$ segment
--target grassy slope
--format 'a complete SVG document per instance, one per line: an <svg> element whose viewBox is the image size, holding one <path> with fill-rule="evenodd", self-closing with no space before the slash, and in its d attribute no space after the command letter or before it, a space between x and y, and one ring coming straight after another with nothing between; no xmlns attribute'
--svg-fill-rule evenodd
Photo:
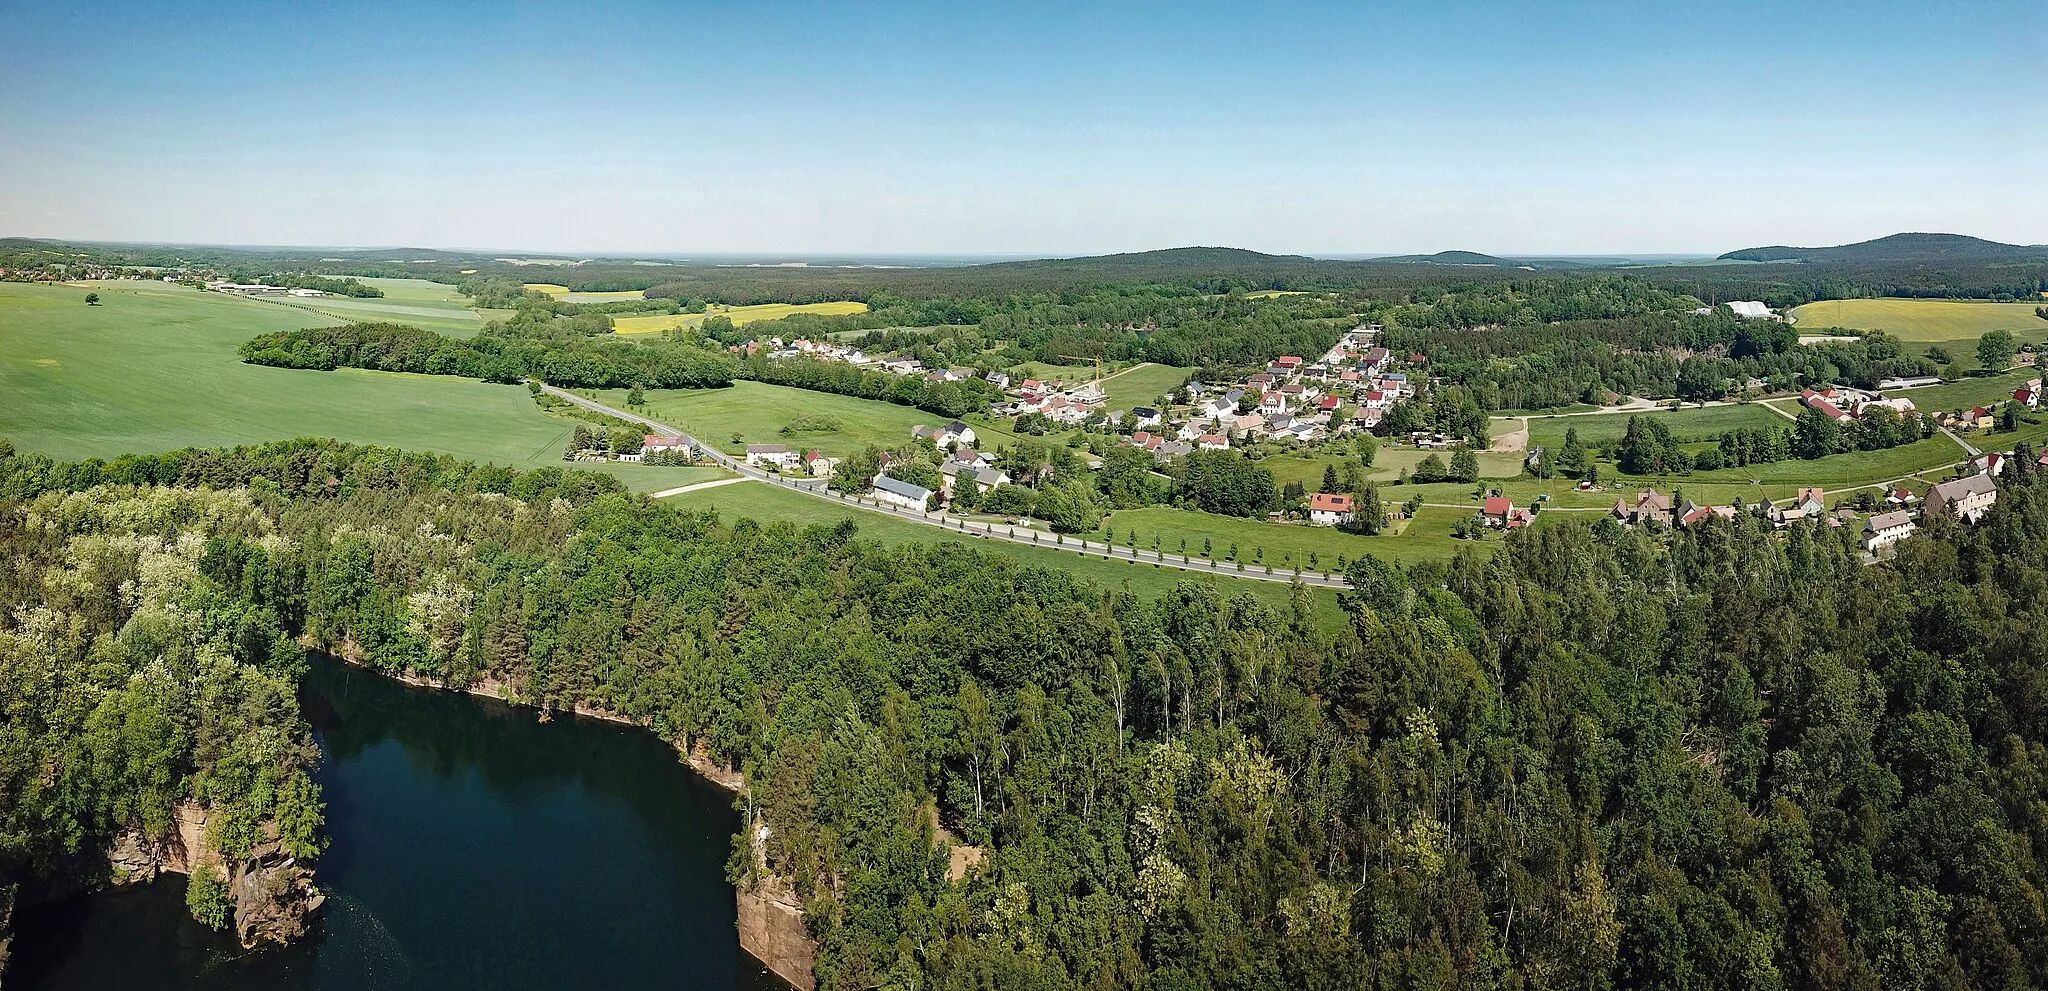
<svg viewBox="0 0 2048 991"><path fill-rule="evenodd" d="M1272 564L1276 568L1309 567L1308 556L1312 551L1320 557L1320 570L1335 571L1337 555L1350 559L1371 555L1404 562L1449 556L1473 544L1450 537L1450 524L1466 513L1449 509L1425 509L1398 534L1368 537L1320 527L1218 516L1195 511L1160 506L1113 512L1105 526L1114 530L1114 542L1127 546L1132 529L1138 531L1138 547L1151 550L1154 536L1159 537L1159 550L1179 554L1181 538L1187 538L1187 553L1202 557L1202 540L1210 540L1210 553L1222 561L1235 543L1241 562ZM1254 560L1255 548L1264 550L1262 563ZM1091 539L1104 540L1106 531L1097 531Z"/></svg>
<svg viewBox="0 0 2048 991"><path fill-rule="evenodd" d="M1913 400L1916 408L1927 411L1961 410L1987 404L1994 404L2009 399L2013 391L2030 379L2040 377L2042 373L2038 368L2025 367L1994 375L1965 377L1939 385L1887 393Z"/></svg>
<svg viewBox="0 0 2048 991"><path fill-rule="evenodd" d="M1128 585L1135 594L1148 598L1167 592L1180 580L1215 582L1229 592L1248 591L1274 608L1288 608L1290 588L1283 584L1246 579L1217 578L1149 565L1086 557L1070 552L1022 546L1004 541L964 537L935 528L866 512L759 483L749 482L712 488L670 497L668 503L693 508L716 508L724 517L790 521L800 527L851 519L859 525L862 536L893 543L911 540L934 543L943 541L972 542L982 549L1005 554L1025 564L1064 570L1112 589ZM1334 590L1313 589L1320 613L1327 622L1339 617Z"/></svg>
<svg viewBox="0 0 2048 991"><path fill-rule="evenodd" d="M779 443L818 449L829 456L842 456L869 445L894 447L909 443L913 426L944 422L938 415L889 403L742 380L725 389L691 390L648 390L644 414L716 444L727 444L736 432L748 443ZM976 417L973 422L983 450L1017 442L1014 433ZM795 418L809 414L838 420L838 429L786 435L779 432ZM594 393L601 402L623 409L627 393L622 390L601 390Z"/></svg>
<svg viewBox="0 0 2048 991"><path fill-rule="evenodd" d="M424 280L367 278L359 280L383 290L385 296L376 300L334 296L311 298L293 298L288 301L266 301L273 305L295 307L333 317L335 322L343 321L404 323L451 336L470 336L481 328L485 318L453 286Z"/></svg>
<svg viewBox="0 0 2048 991"><path fill-rule="evenodd" d="M327 373L245 365L234 355L237 345L258 333L329 324L332 318L300 309L155 283L117 282L93 286L105 302L95 308L83 304L86 288L0 283L0 432L20 448L66 459L258 442L307 435L436 451L523 467L556 464L572 423L540 413L523 389L456 378L345 370ZM610 467L637 488L672 483L673 470Z"/></svg>
<svg viewBox="0 0 2048 991"><path fill-rule="evenodd" d="M1592 446L1619 442L1625 434L1630 416L1639 415L1665 424L1680 442L1716 439L1729 430L1745 428L1784 428L1792 422L1758 404L1686 408L1685 409L1637 414L1620 413L1577 416L1533 417L1529 420L1529 445L1561 450L1567 429L1575 429L1582 444ZM1504 427L1496 426L1496 433L1504 432Z"/></svg>

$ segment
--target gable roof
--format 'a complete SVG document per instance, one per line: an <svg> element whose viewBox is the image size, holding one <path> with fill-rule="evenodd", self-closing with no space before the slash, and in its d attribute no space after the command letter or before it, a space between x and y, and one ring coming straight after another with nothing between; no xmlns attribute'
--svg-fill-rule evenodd
<svg viewBox="0 0 2048 991"><path fill-rule="evenodd" d="M1930 495L1939 494L1944 501L1952 501L1971 495L1978 495L1995 492L1996 484L1992 476L1985 474L1977 474L1936 484L1930 491Z"/></svg>
<svg viewBox="0 0 2048 991"><path fill-rule="evenodd" d="M1352 496L1346 494L1316 493L1310 496L1309 507L1312 512L1349 512L1352 508Z"/></svg>
<svg viewBox="0 0 2048 991"><path fill-rule="evenodd" d="M920 500L928 500L932 494L930 490L918 485L900 480L886 475L875 478L874 488L900 496Z"/></svg>

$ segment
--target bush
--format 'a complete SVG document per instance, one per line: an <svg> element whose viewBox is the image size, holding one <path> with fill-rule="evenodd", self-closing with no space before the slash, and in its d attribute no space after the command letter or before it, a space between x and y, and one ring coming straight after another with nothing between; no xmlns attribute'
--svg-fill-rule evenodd
<svg viewBox="0 0 2048 991"><path fill-rule="evenodd" d="M212 929L218 930L226 927L230 908L229 894L226 882L215 869L207 865L195 866L189 877L186 892L186 904L193 918Z"/></svg>

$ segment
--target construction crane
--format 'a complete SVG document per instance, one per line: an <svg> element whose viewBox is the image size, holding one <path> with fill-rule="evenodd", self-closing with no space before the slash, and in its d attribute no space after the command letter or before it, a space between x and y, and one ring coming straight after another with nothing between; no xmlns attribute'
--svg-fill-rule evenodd
<svg viewBox="0 0 2048 991"><path fill-rule="evenodd" d="M1065 360L1088 360L1093 362L1095 370L1095 375L1093 381L1098 383L1102 379L1101 360L1099 356L1088 356L1066 355L1064 354L1059 356Z"/></svg>

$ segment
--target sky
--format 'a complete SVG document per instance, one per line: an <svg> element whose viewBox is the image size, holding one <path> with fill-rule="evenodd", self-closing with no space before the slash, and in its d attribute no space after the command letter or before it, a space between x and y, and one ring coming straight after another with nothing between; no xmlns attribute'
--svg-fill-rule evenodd
<svg viewBox="0 0 2048 991"><path fill-rule="evenodd" d="M98 3L19 4L0 33L0 235L188 243L481 248L534 253L1085 254L1201 244L1318 255L1477 250L1505 254L1715 253L1758 244L1838 244L1903 231L1957 232L2017 243L2048 243L2048 18L2028 2L1512 3L905 3L611 3Z"/></svg>

